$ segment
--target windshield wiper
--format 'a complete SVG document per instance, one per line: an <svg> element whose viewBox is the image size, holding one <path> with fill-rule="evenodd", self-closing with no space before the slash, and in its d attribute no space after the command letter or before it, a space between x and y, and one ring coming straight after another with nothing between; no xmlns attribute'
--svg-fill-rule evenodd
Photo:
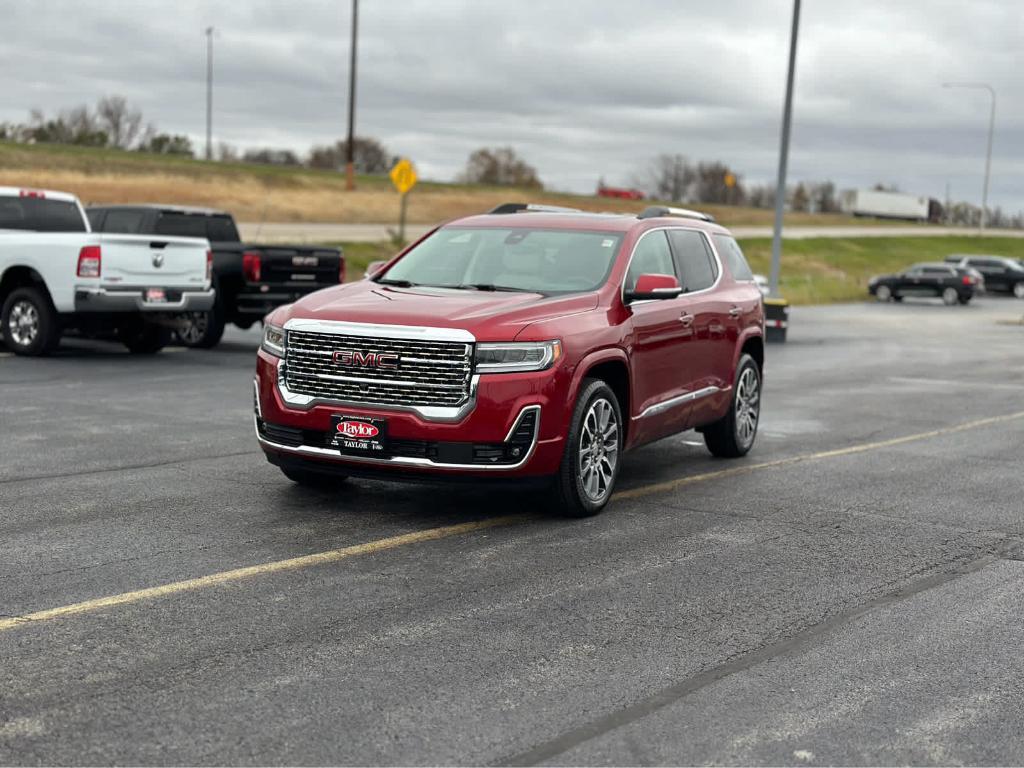
<svg viewBox="0 0 1024 768"><path fill-rule="evenodd" d="M523 292L527 292L526 289L498 285L485 283L479 283L475 284L461 284L453 287L457 289L472 289L482 291L488 291Z"/></svg>
<svg viewBox="0 0 1024 768"><path fill-rule="evenodd" d="M395 279L381 278L375 281L379 284L407 288L415 287L417 284L405 279Z"/></svg>

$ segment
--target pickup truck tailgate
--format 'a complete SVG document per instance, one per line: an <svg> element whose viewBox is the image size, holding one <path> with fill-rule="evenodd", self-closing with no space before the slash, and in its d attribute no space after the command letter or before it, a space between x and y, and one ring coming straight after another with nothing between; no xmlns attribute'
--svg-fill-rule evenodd
<svg viewBox="0 0 1024 768"><path fill-rule="evenodd" d="M276 247L272 245L246 246L247 250L258 250L262 255L262 274L261 281L275 283L294 283L337 284L339 280L340 258L337 250L312 247Z"/></svg>
<svg viewBox="0 0 1024 768"><path fill-rule="evenodd" d="M102 261L102 281L127 285L150 286L172 286L177 287L206 285L207 277L207 252L210 246L205 239L161 236L102 234L101 239Z"/></svg>

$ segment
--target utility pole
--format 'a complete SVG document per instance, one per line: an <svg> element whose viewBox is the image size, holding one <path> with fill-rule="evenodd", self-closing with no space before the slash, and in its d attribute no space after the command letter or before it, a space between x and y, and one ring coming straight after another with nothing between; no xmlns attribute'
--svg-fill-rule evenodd
<svg viewBox="0 0 1024 768"><path fill-rule="evenodd" d="M206 106L206 160L212 160L212 89L213 67L213 39L214 27L210 26L206 28L205 33L207 37L207 83Z"/></svg>
<svg viewBox="0 0 1024 768"><path fill-rule="evenodd" d="M991 103L986 156L981 215L980 220L979 235L984 233L987 221L987 203L990 180L991 160L994 132L994 126L996 110L996 93L994 88L987 83L973 82L956 82L952 83L943 83L943 88L960 88L983 89L988 91L991 97Z"/></svg>
<svg viewBox="0 0 1024 768"><path fill-rule="evenodd" d="M357 44L358 22L358 0L352 0L352 15L350 55L349 90L347 150L346 165L346 190L355 190L354 147L354 141L356 82Z"/></svg>
<svg viewBox="0 0 1024 768"><path fill-rule="evenodd" d="M800 8L800 0L794 0L787 80L783 114L777 186L776 193L770 280L770 295L777 298L779 294L779 283L781 260L781 243L785 198L791 123L792 104Z"/></svg>

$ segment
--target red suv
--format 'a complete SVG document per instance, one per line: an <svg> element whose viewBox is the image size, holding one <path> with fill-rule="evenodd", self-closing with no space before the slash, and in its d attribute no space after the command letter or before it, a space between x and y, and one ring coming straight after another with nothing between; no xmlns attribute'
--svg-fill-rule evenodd
<svg viewBox="0 0 1024 768"><path fill-rule="evenodd" d="M736 240L708 216L680 209L650 207L638 216L602 214L509 203L484 215L463 218L436 228L362 281L321 290L267 315L254 384L257 439L270 461L298 484L321 484L351 475L404 479L514 479L517 485L544 483L560 510L575 517L599 513L612 495L624 451L694 427L715 456L742 457L753 445L758 424L764 355L763 299Z"/></svg>

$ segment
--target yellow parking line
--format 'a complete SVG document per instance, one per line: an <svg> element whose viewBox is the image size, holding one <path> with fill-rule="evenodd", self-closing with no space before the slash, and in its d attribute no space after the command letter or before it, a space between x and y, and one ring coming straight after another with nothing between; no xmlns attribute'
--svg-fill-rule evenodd
<svg viewBox="0 0 1024 768"><path fill-rule="evenodd" d="M519 514L429 529L308 555L220 572L204 576L44 610L20 616L0 619L0 633L35 622L40 622L93 612L103 609L225 584L249 578L336 562L347 558L380 552L413 544L437 540L488 529L510 526L537 519L537 515ZM924 440L1024 418L1024 410L1006 415L982 419L916 434L766 462L736 466L617 492L612 499L631 499L669 491L688 485L715 479L808 462L862 453Z"/></svg>

